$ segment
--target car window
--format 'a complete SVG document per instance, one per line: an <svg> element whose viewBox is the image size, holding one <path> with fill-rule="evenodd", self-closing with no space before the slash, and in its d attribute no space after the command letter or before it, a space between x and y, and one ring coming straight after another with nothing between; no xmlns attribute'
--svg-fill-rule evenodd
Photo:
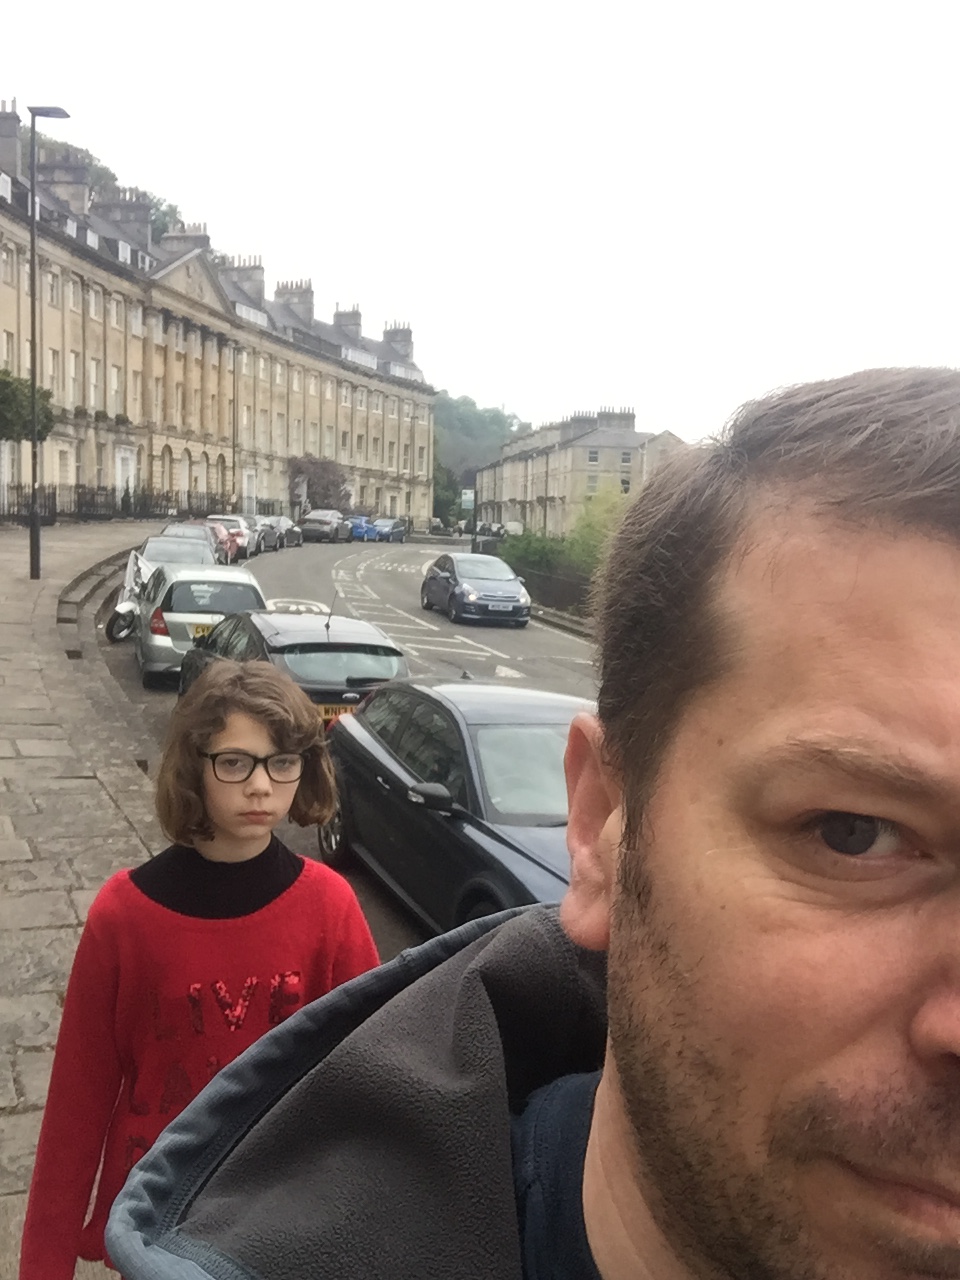
<svg viewBox="0 0 960 1280"><path fill-rule="evenodd" d="M493 820L526 825L564 821L569 813L563 762L569 727L567 723L556 724L528 724L482 725L473 730L482 784Z"/></svg>
<svg viewBox="0 0 960 1280"><path fill-rule="evenodd" d="M459 575L467 579L472 579L502 581L511 580L516 577L514 570L508 565L496 557L478 556L459 556L457 563Z"/></svg>
<svg viewBox="0 0 960 1280"><path fill-rule="evenodd" d="M437 783L448 787L455 801L463 806L467 805L467 767L464 749L458 730L452 720L438 708L425 701L419 701L415 707L394 751L398 758L412 774L424 782Z"/></svg>
<svg viewBox="0 0 960 1280"><path fill-rule="evenodd" d="M224 657L228 656L232 639L237 629L238 619L234 618L228 618L215 626L207 638L204 647L211 652Z"/></svg>
<svg viewBox="0 0 960 1280"><path fill-rule="evenodd" d="M151 600L159 593L165 580L164 570L161 568L154 570L147 583L144 594L145 598Z"/></svg>
<svg viewBox="0 0 960 1280"><path fill-rule="evenodd" d="M358 687L366 682L389 680L406 672L404 657L396 650L386 646L370 644L349 645L302 643L283 648L280 655L295 678L309 683L353 685Z"/></svg>
<svg viewBox="0 0 960 1280"><path fill-rule="evenodd" d="M441 556L437 561L435 565L436 572L450 572L452 566L449 556Z"/></svg>
<svg viewBox="0 0 960 1280"><path fill-rule="evenodd" d="M223 656L239 661L249 661L262 657L262 648L259 642L259 638L246 619L241 617L234 620L235 625Z"/></svg>
<svg viewBox="0 0 960 1280"><path fill-rule="evenodd" d="M392 691L384 691L373 695L358 715L358 720L362 721L365 727L392 750L410 706L411 698L406 692Z"/></svg>
<svg viewBox="0 0 960 1280"><path fill-rule="evenodd" d="M265 603L257 590L247 583L194 581L174 583L164 602L164 611L177 614L202 613L230 614L264 608Z"/></svg>
<svg viewBox="0 0 960 1280"><path fill-rule="evenodd" d="M141 553L148 562L153 563L161 562L168 563L215 563L215 558L206 541L201 547L194 538L149 538L143 545Z"/></svg>

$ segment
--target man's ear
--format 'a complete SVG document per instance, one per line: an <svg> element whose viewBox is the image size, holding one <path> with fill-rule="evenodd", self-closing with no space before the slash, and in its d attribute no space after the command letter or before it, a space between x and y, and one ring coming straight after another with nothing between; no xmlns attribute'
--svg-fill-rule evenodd
<svg viewBox="0 0 960 1280"><path fill-rule="evenodd" d="M573 941L591 950L606 950L609 942L609 920L616 878L621 828L621 789L604 758L602 727L595 716L580 712L571 725L565 757L569 812L567 839L571 860L570 886L561 906L561 922Z"/></svg>

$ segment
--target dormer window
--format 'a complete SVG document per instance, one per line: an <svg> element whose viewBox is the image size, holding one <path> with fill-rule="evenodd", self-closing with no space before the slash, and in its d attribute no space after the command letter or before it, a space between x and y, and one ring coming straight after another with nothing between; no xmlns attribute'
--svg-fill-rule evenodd
<svg viewBox="0 0 960 1280"><path fill-rule="evenodd" d="M73 238L77 238L77 223L75 219L71 217L67 217L65 221L65 233Z"/></svg>
<svg viewBox="0 0 960 1280"><path fill-rule="evenodd" d="M129 265L131 262L131 246L124 241L118 241L118 258L120 262Z"/></svg>
<svg viewBox="0 0 960 1280"><path fill-rule="evenodd" d="M99 249L99 237L97 233L88 228L86 231L86 245L94 249Z"/></svg>

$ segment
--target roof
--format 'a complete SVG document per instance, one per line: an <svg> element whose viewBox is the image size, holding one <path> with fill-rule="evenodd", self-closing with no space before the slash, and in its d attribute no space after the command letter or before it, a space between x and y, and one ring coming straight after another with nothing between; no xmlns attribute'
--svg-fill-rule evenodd
<svg viewBox="0 0 960 1280"><path fill-rule="evenodd" d="M232 582L250 584L260 591L259 584L254 576L248 569L239 566L207 565L187 565L179 569L165 564L162 568L168 580L172 582L188 581L217 582Z"/></svg>
<svg viewBox="0 0 960 1280"><path fill-rule="evenodd" d="M455 707L469 724L538 723L558 723L567 721L580 711L595 711L596 707L590 700L550 691L466 680L453 681L439 679L400 681L438 697Z"/></svg>
<svg viewBox="0 0 960 1280"><path fill-rule="evenodd" d="M289 645L306 643L357 644L377 644L401 652L399 646L374 624L362 620L335 615L298 614L257 610L248 614L270 648L278 649Z"/></svg>

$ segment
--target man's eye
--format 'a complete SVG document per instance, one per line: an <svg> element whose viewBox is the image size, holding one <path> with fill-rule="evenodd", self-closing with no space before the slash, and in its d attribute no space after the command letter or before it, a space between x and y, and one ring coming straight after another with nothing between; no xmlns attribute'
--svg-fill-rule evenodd
<svg viewBox="0 0 960 1280"><path fill-rule="evenodd" d="M892 854L902 842L897 828L889 822L872 816L841 812L830 812L822 815L816 819L814 826L824 843L838 854L853 857L869 854L879 856Z"/></svg>

